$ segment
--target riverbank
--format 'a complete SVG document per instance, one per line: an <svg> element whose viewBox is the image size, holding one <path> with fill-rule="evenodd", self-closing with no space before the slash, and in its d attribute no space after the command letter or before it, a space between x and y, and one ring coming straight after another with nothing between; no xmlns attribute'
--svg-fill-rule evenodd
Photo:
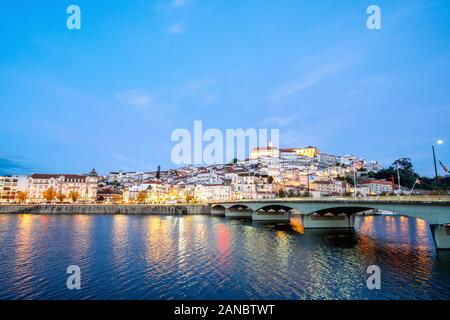
<svg viewBox="0 0 450 320"><path fill-rule="evenodd" d="M49 204L44 205L0 205L0 214L82 214L123 214L162 215L209 215L211 210L209 205L135 205L79 205Z"/></svg>

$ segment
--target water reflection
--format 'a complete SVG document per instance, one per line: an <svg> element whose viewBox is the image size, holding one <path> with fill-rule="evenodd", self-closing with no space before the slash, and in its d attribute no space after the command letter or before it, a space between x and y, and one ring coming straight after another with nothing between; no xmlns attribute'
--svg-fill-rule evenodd
<svg viewBox="0 0 450 320"><path fill-rule="evenodd" d="M128 225L128 221L129 217L125 215L114 215L113 218L112 242L113 250L114 262L116 266L121 267L126 265L128 244L128 228L127 230Z"/></svg>
<svg viewBox="0 0 450 320"><path fill-rule="evenodd" d="M35 216L25 214L17 215L16 239L15 246L15 259L13 265L13 278L11 282L14 287L20 292L20 296L26 295L31 293L34 274L32 269L33 247L34 238L33 237L33 228L35 220Z"/></svg>
<svg viewBox="0 0 450 320"><path fill-rule="evenodd" d="M304 228L300 218L292 218L290 224L292 230L298 233L303 234L304 232Z"/></svg>
<svg viewBox="0 0 450 320"><path fill-rule="evenodd" d="M7 231L11 228L12 228L11 222L15 220L11 219L11 215L7 214L0 214L0 248L7 234Z"/></svg>
<svg viewBox="0 0 450 320"><path fill-rule="evenodd" d="M73 251L73 261L78 263L86 257L92 243L92 232L91 230L94 219L90 216L84 215L76 215L73 219L75 232L74 237L72 241Z"/></svg>
<svg viewBox="0 0 450 320"><path fill-rule="evenodd" d="M170 235L171 227L168 222L166 217L159 217L150 217L147 219L146 242L146 256L147 264L150 266L155 263L172 259L174 254L173 245L173 241L174 241ZM183 222L180 226L180 234L178 238L178 242L184 243L184 235L189 228L189 224Z"/></svg>
<svg viewBox="0 0 450 320"><path fill-rule="evenodd" d="M89 297L102 299L375 299L450 299L450 252L435 252L428 224L424 221L399 217L369 216L356 218L356 231L303 229L300 218L294 215L290 224L259 223L204 216L185 216L181 217L116 215L110 216L42 216L22 215L5 217L0 215L1 258L0 263L0 298L80 298ZM85 284L83 293L67 293L65 267L74 261L82 263ZM368 290L365 285L367 265L378 264L382 271L382 290L375 292Z"/></svg>
<svg viewBox="0 0 450 320"><path fill-rule="evenodd" d="M216 232L217 236L216 243L217 252L219 259L220 264L222 268L226 269L229 265L230 261L229 255L230 257L230 232L226 225L221 223L216 226Z"/></svg>

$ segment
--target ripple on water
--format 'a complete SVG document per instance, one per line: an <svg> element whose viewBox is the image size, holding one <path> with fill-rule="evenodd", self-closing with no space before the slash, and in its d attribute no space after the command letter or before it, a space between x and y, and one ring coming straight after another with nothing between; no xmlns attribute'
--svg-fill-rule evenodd
<svg viewBox="0 0 450 320"><path fill-rule="evenodd" d="M90 215L58 216L0 215L0 298L5 299L450 299L450 252L436 252L427 226L421 221L396 217L371 217L357 218L357 232L341 230L304 230L298 217L294 217L290 224L259 223L202 216L169 217L161 216ZM366 287L366 267L372 264L380 266L382 273L382 290L369 291ZM68 290L66 268L73 264L79 265L82 271L82 290Z"/></svg>

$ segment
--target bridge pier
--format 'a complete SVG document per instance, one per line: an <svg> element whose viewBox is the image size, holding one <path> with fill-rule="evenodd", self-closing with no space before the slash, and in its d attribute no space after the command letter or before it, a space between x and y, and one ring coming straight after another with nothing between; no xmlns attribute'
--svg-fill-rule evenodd
<svg viewBox="0 0 450 320"><path fill-rule="evenodd" d="M234 210L226 209L225 212L225 216L226 218L245 219L252 219L252 211L250 210Z"/></svg>
<svg viewBox="0 0 450 320"><path fill-rule="evenodd" d="M302 223L305 229L324 228L345 228L350 229L354 228L355 214L349 215L345 214L335 215L327 215L311 214L309 215L302 215Z"/></svg>
<svg viewBox="0 0 450 320"><path fill-rule="evenodd" d="M443 225L430 225L431 230L434 242L437 249L441 249L450 250L450 227L448 224L447 226Z"/></svg>
<svg viewBox="0 0 450 320"><path fill-rule="evenodd" d="M225 217L225 211L227 210L223 209L216 209L212 208L211 210L211 214L212 216Z"/></svg>

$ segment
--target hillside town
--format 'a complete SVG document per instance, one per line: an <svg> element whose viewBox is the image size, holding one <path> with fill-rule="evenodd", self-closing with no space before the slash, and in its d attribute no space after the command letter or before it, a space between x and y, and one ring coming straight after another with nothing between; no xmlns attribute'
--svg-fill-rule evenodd
<svg viewBox="0 0 450 320"><path fill-rule="evenodd" d="M319 152L317 147L295 148L280 148L269 146L251 149L249 159L235 160L227 164L220 164L203 167L188 166L167 170L157 170L149 172L111 172L105 175L99 175L94 168L89 174L48 174L38 173L27 176L0 176L0 202L5 203L134 203L164 204L191 203L202 203L250 199L265 199L289 197L311 197L352 196L362 197L386 195L398 192L394 179L388 180L370 178L369 173L376 173L384 168L376 161L369 161L353 155L338 156Z"/></svg>

